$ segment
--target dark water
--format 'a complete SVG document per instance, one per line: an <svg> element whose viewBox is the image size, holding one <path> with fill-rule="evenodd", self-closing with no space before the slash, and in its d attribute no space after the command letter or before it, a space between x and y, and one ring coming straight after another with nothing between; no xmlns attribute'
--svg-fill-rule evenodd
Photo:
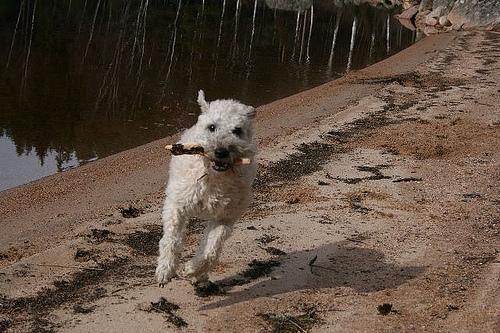
<svg viewBox="0 0 500 333"><path fill-rule="evenodd" d="M347 71L364 67L406 47L414 41L414 34L400 26L392 17L393 10L365 5L336 7L332 0L314 1L314 8L300 13L269 8L264 1L245 0L192 1L143 0L1 0L0 9L0 190L8 188L164 137L192 124L198 111L195 101L197 89L204 89L208 99L232 97L257 106L318 85L342 75Z"/></svg>

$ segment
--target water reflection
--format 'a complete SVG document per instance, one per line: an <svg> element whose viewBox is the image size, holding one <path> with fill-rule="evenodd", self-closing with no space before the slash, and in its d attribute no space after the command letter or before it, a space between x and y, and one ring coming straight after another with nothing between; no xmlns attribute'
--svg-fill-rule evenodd
<svg viewBox="0 0 500 333"><path fill-rule="evenodd" d="M393 20L390 9L366 5L350 6L351 1L296 1L302 4L294 11L272 8L272 0L169 1L165 0L43 0L7 0L0 3L0 40L6 47L0 49L0 137L3 145L0 157L0 171L10 179L0 178L0 190L91 160L106 156L163 137L191 124L198 111L194 100L196 90L204 88L209 98L234 97L255 105L260 105L322 83L341 75L348 70L361 68L411 44L414 37L412 32L400 28L398 22ZM17 172L17 165L30 165L32 172ZM38 159L38 163L26 162L26 156Z"/></svg>
<svg viewBox="0 0 500 333"><path fill-rule="evenodd" d="M0 183L3 188L9 188L17 185L20 178L26 182L38 179L54 173L54 170L63 171L78 166L82 161L78 161L77 157L73 153L67 154L50 149L44 151L32 150L28 147L26 150L17 148L12 141L5 137L0 137L0 156L2 156L2 167L0 170Z"/></svg>

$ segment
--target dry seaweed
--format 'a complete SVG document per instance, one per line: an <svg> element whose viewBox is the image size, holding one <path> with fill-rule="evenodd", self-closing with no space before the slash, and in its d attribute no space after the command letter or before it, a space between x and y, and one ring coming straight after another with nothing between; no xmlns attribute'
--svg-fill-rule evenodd
<svg viewBox="0 0 500 333"><path fill-rule="evenodd" d="M96 243L100 243L105 241L109 239L111 235L115 234L114 233L106 229L101 229L93 228L88 236L91 242Z"/></svg>
<svg viewBox="0 0 500 333"><path fill-rule="evenodd" d="M73 311L74 313L83 314L87 314L93 312L95 308L95 306L87 307L81 305L81 304L77 304L73 306Z"/></svg>
<svg viewBox="0 0 500 333"><path fill-rule="evenodd" d="M242 273L242 276L246 278L252 279L256 279L263 276L270 274L273 268L279 266L281 262L274 260L268 260L264 261L256 260L255 259L249 264L249 268Z"/></svg>
<svg viewBox="0 0 500 333"><path fill-rule="evenodd" d="M397 183L400 182L409 182L418 181L422 181L422 178L418 177L403 177L405 178L401 178L393 180L393 182Z"/></svg>
<svg viewBox="0 0 500 333"><path fill-rule="evenodd" d="M311 329L314 325L319 323L320 319L317 315L315 307L312 307L304 313L298 315L282 314L267 313L263 313L256 315L262 318L267 322L271 324L272 329L271 332L276 333L287 333L306 332Z"/></svg>
<svg viewBox="0 0 500 333"><path fill-rule="evenodd" d="M10 327L11 323L12 322L8 319L4 318L0 318L0 332L4 332Z"/></svg>
<svg viewBox="0 0 500 333"><path fill-rule="evenodd" d="M265 234L259 238L258 238L255 240L263 244L267 244L272 242L280 238L277 236L266 234Z"/></svg>
<svg viewBox="0 0 500 333"><path fill-rule="evenodd" d="M195 287L195 294L199 297L207 297L215 295L221 295L225 294L225 290L221 287L221 285L214 283L210 281L203 281L205 282L196 283L194 287Z"/></svg>
<svg viewBox="0 0 500 333"><path fill-rule="evenodd" d="M389 303L385 303L378 305L377 308L379 314L384 316L390 314L392 311L393 313L393 305Z"/></svg>
<svg viewBox="0 0 500 333"><path fill-rule="evenodd" d="M116 259L114 261L99 265L100 270L85 270L73 274L69 280L58 281L54 282L54 288L47 288L43 289L36 295L31 297L9 298L0 295L0 314L7 314L16 316L22 314L27 314L31 317L29 320L35 328L40 329L39 331L50 330L40 320L41 316L69 303L76 302L84 303L94 301L105 296L107 291L103 288L96 288L95 284L106 280L116 274L124 274L123 269L127 261L123 259Z"/></svg>
<svg viewBox="0 0 500 333"><path fill-rule="evenodd" d="M261 261L255 259L248 264L249 268L240 273L239 273L237 277L228 278L218 282L218 285L223 288L227 287L231 287L246 284L261 277L266 276L271 273L273 268L282 265L279 261L275 260L271 260Z"/></svg>
<svg viewBox="0 0 500 333"><path fill-rule="evenodd" d="M150 306L142 311L161 313L165 315L167 322L171 323L175 326L179 328L188 326L188 323L181 317L175 313L180 307L176 304L167 301L164 297L160 297L160 299L156 302L151 302Z"/></svg>
<svg viewBox="0 0 500 333"><path fill-rule="evenodd" d="M121 208L120 211L121 215L125 218L137 218L143 211L130 205L129 208Z"/></svg>
<svg viewBox="0 0 500 333"><path fill-rule="evenodd" d="M96 251L79 248L78 248L75 253L74 258L75 261L82 262L86 262L92 259Z"/></svg>
<svg viewBox="0 0 500 333"><path fill-rule="evenodd" d="M297 152L289 155L288 157L279 161L271 163L266 167L265 173L259 173L254 182L254 187L258 189L265 189L265 185L271 183L281 181L293 181L297 180L303 176L308 175L320 170L322 165L326 163L330 159L333 154L341 151L338 145L316 142L318 141L306 144L304 143L297 146Z"/></svg>
<svg viewBox="0 0 500 333"><path fill-rule="evenodd" d="M276 256L286 255L286 252L283 251L275 247L267 247L263 249L268 253L272 255L278 255Z"/></svg>
<svg viewBox="0 0 500 333"><path fill-rule="evenodd" d="M285 201L287 202L285 203L290 204L295 204L300 202L300 198L296 197L294 197Z"/></svg>
<svg viewBox="0 0 500 333"><path fill-rule="evenodd" d="M138 253L142 255L154 256L158 255L158 245L160 240L162 236L162 227L158 225L153 225L149 226L147 231L137 231L128 235L126 239L126 244L132 248Z"/></svg>

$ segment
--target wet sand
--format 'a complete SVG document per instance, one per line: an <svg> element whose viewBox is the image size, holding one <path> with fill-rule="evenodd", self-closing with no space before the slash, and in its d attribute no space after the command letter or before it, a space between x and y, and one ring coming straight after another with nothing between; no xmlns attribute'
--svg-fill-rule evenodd
<svg viewBox="0 0 500 333"><path fill-rule="evenodd" d="M294 331L498 331L500 310L494 300L499 298L498 217L500 95L498 58L499 34L475 32L431 36L385 61L332 82L259 108L256 126L260 169L256 184L256 201L227 243L221 263L212 278L224 294L200 298L186 280L175 280L165 289L157 289L153 275L157 241L161 234L159 219L168 158L162 147L176 138L166 138L0 194L0 266L0 323L12 331L51 329L57 331L140 331L176 330L178 325L188 331L271 331L279 328ZM191 226L185 258L191 254L203 226ZM119 208L138 207L139 217L123 218Z"/></svg>

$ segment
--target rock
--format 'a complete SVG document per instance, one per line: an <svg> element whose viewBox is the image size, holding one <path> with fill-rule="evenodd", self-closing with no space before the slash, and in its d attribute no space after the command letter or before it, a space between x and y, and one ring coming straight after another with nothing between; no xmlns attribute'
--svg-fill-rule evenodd
<svg viewBox="0 0 500 333"><path fill-rule="evenodd" d="M419 12L423 12L427 10L431 10L432 8L432 0L422 0L420 3L419 8Z"/></svg>
<svg viewBox="0 0 500 333"><path fill-rule="evenodd" d="M412 7L413 5L414 7L414 1L412 0L404 0L402 1L403 3L403 8L406 10Z"/></svg>
<svg viewBox="0 0 500 333"><path fill-rule="evenodd" d="M439 32L434 26L428 26L424 27L423 31L425 35L429 35L436 34Z"/></svg>
<svg viewBox="0 0 500 333"><path fill-rule="evenodd" d="M439 24L444 27L452 25L451 24L451 23L448 19L446 15L445 16L441 16L439 19Z"/></svg>
<svg viewBox="0 0 500 333"><path fill-rule="evenodd" d="M447 18L452 24L454 29L460 29L458 28L468 29L475 28L494 29L500 27L500 12L498 4L498 0L455 0L450 12L448 13Z"/></svg>
<svg viewBox="0 0 500 333"><path fill-rule="evenodd" d="M433 0L433 4L432 2L433 8L436 8L440 6L445 7L448 12L451 9L454 4L456 0Z"/></svg>
<svg viewBox="0 0 500 333"><path fill-rule="evenodd" d="M453 28L450 24L450 26L443 27L443 31L445 32L449 32L453 30Z"/></svg>
<svg viewBox="0 0 500 333"><path fill-rule="evenodd" d="M479 28L479 29L494 30L500 29L500 19L499 0L422 0L419 7L419 12L415 17L416 26L423 30L425 26L434 26L438 24L445 29L443 31ZM425 15L426 9L432 9L432 11ZM426 31L432 31L431 28Z"/></svg>
<svg viewBox="0 0 500 333"><path fill-rule="evenodd" d="M423 12L418 12L416 16L415 17L415 23L416 27L424 29L423 28L424 25L425 27L425 21L427 14L431 11L425 11Z"/></svg>
<svg viewBox="0 0 500 333"><path fill-rule="evenodd" d="M418 8L417 6L413 6L407 9L397 16L400 19L404 19L411 20L418 12Z"/></svg>
<svg viewBox="0 0 500 333"><path fill-rule="evenodd" d="M439 6L435 8L428 14L428 17L431 17L437 19L445 14L445 12L446 8L443 6Z"/></svg>
<svg viewBox="0 0 500 333"><path fill-rule="evenodd" d="M431 11L429 10L425 10L423 11L419 11L419 14L418 12L417 16L421 16L424 17L428 15Z"/></svg>
<svg viewBox="0 0 500 333"><path fill-rule="evenodd" d="M415 32L416 28L415 26L410 19L404 19L397 17L399 18L397 18L401 25L408 29Z"/></svg>
<svg viewBox="0 0 500 333"><path fill-rule="evenodd" d="M427 26L435 26L438 22L439 21L435 18L430 16L427 16L424 21Z"/></svg>

